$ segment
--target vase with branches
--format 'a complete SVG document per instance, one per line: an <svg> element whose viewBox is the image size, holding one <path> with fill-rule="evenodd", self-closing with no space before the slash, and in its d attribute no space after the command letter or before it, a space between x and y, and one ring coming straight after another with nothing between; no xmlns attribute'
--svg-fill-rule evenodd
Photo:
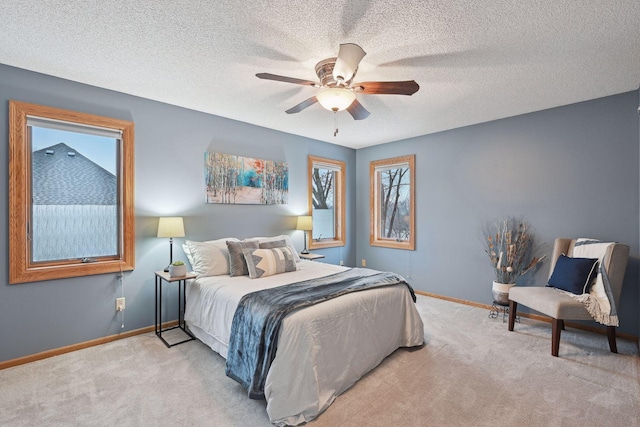
<svg viewBox="0 0 640 427"><path fill-rule="evenodd" d="M539 247L535 242L535 234L530 224L521 217L510 216L496 221L488 222L483 229L485 249L495 273L494 289L494 302L508 304L508 289L515 284L517 279L542 262L546 255L539 256Z"/></svg>

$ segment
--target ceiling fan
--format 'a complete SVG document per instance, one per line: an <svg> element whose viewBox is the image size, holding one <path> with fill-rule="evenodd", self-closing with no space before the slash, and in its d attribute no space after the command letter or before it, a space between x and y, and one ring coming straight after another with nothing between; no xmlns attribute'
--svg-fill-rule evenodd
<svg viewBox="0 0 640 427"><path fill-rule="evenodd" d="M414 81L370 82L352 83L358 69L358 65L366 53L359 45L351 43L340 44L338 56L322 60L316 64L315 69L319 82L294 78L266 73L255 74L258 78L321 88L316 95L287 110L287 114L297 113L318 102L326 109L334 112L347 110L355 120L361 120L367 118L370 114L358 100L355 94L376 94L411 95L419 90L419 85Z"/></svg>

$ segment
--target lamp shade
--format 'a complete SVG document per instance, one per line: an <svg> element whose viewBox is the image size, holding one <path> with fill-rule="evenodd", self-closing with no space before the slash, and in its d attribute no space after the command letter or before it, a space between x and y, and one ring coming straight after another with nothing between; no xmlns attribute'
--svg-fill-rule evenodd
<svg viewBox="0 0 640 427"><path fill-rule="evenodd" d="M160 217L159 219L157 237L185 237L183 218L181 217Z"/></svg>
<svg viewBox="0 0 640 427"><path fill-rule="evenodd" d="M332 88L323 88L315 95L318 101L325 109L336 112L344 110L350 106L356 98L356 95L350 90L343 88Z"/></svg>
<svg viewBox="0 0 640 427"><path fill-rule="evenodd" d="M299 230L303 230L307 231L312 230L312 216L298 216L297 219L297 224L296 229Z"/></svg>

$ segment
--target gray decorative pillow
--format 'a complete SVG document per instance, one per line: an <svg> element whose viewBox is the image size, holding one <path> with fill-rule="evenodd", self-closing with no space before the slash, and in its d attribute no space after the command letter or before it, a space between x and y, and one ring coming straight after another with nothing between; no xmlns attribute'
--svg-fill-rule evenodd
<svg viewBox="0 0 640 427"><path fill-rule="evenodd" d="M286 244L291 250L295 260L298 262L300 261L300 257L291 240L290 236L286 235L277 235L279 236L267 237L255 237L245 240L256 240L260 242L260 243L264 243L268 242L275 241L285 240Z"/></svg>
<svg viewBox="0 0 640 427"><path fill-rule="evenodd" d="M263 249L242 249L247 263L250 278L254 279L297 270L295 259L289 247L279 247L281 248Z"/></svg>
<svg viewBox="0 0 640 427"><path fill-rule="evenodd" d="M226 242L229 254L229 276L236 276L249 275L249 273L243 252L243 249L258 249L258 241L245 241L228 241Z"/></svg>
<svg viewBox="0 0 640 427"><path fill-rule="evenodd" d="M280 240L275 240L259 242L259 248L262 249L269 249L276 248L287 247L287 242L284 238Z"/></svg>

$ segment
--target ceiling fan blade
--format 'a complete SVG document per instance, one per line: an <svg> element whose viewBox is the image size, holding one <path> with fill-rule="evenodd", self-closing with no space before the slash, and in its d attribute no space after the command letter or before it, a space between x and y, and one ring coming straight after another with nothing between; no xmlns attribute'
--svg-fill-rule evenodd
<svg viewBox="0 0 640 427"><path fill-rule="evenodd" d="M334 80L337 82L341 80L345 82L349 82L352 79L356 72L359 64L362 59L366 54L366 53L361 47L356 44L350 43L341 44L337 58L332 72Z"/></svg>
<svg viewBox="0 0 640 427"><path fill-rule="evenodd" d="M362 106L357 99L355 99L350 106L346 109L352 116L355 120L362 120L367 118L370 114L371 113Z"/></svg>
<svg viewBox="0 0 640 427"><path fill-rule="evenodd" d="M314 104L318 101L316 97L314 96L313 96L291 108L287 110L286 111L287 114L292 114L297 113L310 106Z"/></svg>
<svg viewBox="0 0 640 427"><path fill-rule="evenodd" d="M419 85L413 80L409 81L379 82L365 82L353 84L352 88L355 92L365 94L384 94L407 95L411 95L419 90Z"/></svg>
<svg viewBox="0 0 640 427"><path fill-rule="evenodd" d="M316 87L318 86L317 82L306 80L299 79L267 73L259 73L255 76L261 79L263 79L278 81L282 82L291 83Z"/></svg>

